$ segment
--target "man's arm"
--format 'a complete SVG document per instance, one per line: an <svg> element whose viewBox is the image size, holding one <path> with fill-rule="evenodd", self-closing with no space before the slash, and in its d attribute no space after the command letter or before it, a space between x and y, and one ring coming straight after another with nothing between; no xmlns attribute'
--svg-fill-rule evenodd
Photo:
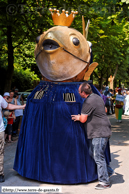
<svg viewBox="0 0 129 194"><path fill-rule="evenodd" d="M21 109L25 109L26 104L22 105L21 105L7 104L9 105L5 108L9 110Z"/></svg>
<svg viewBox="0 0 129 194"><path fill-rule="evenodd" d="M87 121L88 115L83 114L79 115L80 114L76 115L71 115L72 119L72 120L76 121L80 121L81 123L85 123Z"/></svg>

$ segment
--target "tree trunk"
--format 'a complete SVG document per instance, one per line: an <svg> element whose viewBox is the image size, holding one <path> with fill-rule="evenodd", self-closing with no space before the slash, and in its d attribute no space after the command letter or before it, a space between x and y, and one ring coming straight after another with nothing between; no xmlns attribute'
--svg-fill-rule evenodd
<svg viewBox="0 0 129 194"><path fill-rule="evenodd" d="M117 86L117 82L118 81L114 80L114 88L118 87Z"/></svg>
<svg viewBox="0 0 129 194"><path fill-rule="evenodd" d="M121 80L119 80L119 86L121 89Z"/></svg>
<svg viewBox="0 0 129 194"><path fill-rule="evenodd" d="M13 67L14 59L13 53L12 38L12 26L7 26L7 37L8 53L8 65L6 75L6 79L4 88L4 92L9 92L11 88L11 84L14 70L14 65Z"/></svg>
<svg viewBox="0 0 129 194"><path fill-rule="evenodd" d="M117 73L118 67L118 65L117 65L113 76L113 80L114 80Z"/></svg>
<svg viewBox="0 0 129 194"><path fill-rule="evenodd" d="M108 80L109 76L107 71L106 82L106 86L108 86Z"/></svg>
<svg viewBox="0 0 129 194"><path fill-rule="evenodd" d="M102 89L103 81L103 76L101 72L101 77L99 79L99 90Z"/></svg>

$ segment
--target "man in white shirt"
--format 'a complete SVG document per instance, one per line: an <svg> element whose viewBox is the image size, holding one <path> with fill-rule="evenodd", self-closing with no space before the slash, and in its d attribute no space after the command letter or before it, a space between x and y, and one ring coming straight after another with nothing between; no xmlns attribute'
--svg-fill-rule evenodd
<svg viewBox="0 0 129 194"><path fill-rule="evenodd" d="M11 110L20 109L24 109L25 107L25 105L21 105L21 106L18 105L8 104L2 96L0 94L0 182L4 182L5 181L4 176L3 162L4 158L4 130L5 130L3 122L2 113L2 108L5 109Z"/></svg>

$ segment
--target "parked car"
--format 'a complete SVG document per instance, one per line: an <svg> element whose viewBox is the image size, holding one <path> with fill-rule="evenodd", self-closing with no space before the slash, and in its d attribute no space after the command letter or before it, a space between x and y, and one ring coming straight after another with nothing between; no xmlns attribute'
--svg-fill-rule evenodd
<svg viewBox="0 0 129 194"><path fill-rule="evenodd" d="M28 97L33 90L34 89L29 89L31 90L27 90L23 92L18 92L18 95L19 93L22 97L25 105L27 101L27 99ZM22 103L21 99L20 102Z"/></svg>

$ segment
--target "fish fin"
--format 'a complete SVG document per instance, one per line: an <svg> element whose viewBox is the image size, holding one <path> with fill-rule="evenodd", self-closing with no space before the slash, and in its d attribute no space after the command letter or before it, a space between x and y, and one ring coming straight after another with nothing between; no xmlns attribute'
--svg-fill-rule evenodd
<svg viewBox="0 0 129 194"><path fill-rule="evenodd" d="M88 81L90 77L90 76L94 70L98 65L98 63L96 62L92 62L94 63L91 63L89 67L87 72L86 72L84 76L84 80L87 80Z"/></svg>
<svg viewBox="0 0 129 194"><path fill-rule="evenodd" d="M87 25L85 29L85 35L86 41L88 37L88 33L90 22L90 20L88 20Z"/></svg>

